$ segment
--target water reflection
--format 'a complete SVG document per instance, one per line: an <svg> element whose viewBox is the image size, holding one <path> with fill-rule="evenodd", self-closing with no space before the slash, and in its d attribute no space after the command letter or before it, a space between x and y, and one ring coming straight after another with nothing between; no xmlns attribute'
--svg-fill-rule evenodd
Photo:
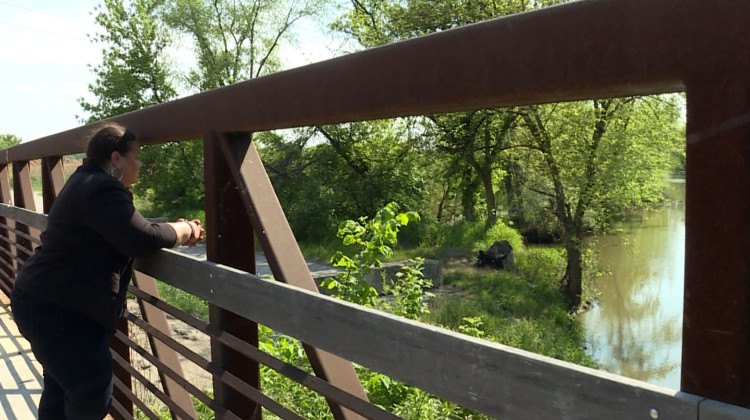
<svg viewBox="0 0 750 420"><path fill-rule="evenodd" d="M623 233L595 238L594 246L599 252L600 263L609 269L611 275L599 278L597 285L601 293L599 304L583 316L591 354L604 370L674 389L679 389L682 329L685 227L683 199L669 207L644 215L643 220L620 225ZM673 184L676 193L684 199L684 184Z"/></svg>

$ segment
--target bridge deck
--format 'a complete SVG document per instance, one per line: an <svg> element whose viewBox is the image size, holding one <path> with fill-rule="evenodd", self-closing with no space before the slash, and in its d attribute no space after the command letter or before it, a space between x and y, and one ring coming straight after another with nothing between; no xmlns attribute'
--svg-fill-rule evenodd
<svg viewBox="0 0 750 420"><path fill-rule="evenodd" d="M30 349L29 343L21 336L11 315L10 302L8 298L4 293L0 293L0 420L30 420L36 418L37 408L42 390L42 379L41 368Z"/></svg>

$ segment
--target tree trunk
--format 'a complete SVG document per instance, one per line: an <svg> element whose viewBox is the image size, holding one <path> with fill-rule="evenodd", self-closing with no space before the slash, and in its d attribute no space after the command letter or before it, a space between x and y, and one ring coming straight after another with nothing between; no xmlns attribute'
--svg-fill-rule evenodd
<svg viewBox="0 0 750 420"><path fill-rule="evenodd" d="M515 160L505 163L504 168L507 174L504 179L509 217L515 224L517 226L526 227L525 215L523 209L522 197L521 193L523 185L521 179L521 167Z"/></svg>
<svg viewBox="0 0 750 420"><path fill-rule="evenodd" d="M442 195L439 203L437 212L436 217L437 222L442 222L442 215L445 202L449 192L446 189Z"/></svg>
<svg viewBox="0 0 750 420"><path fill-rule="evenodd" d="M583 274L581 245L579 244L566 244L567 258L566 276L564 285L565 289L564 291L571 309L575 310L580 307L582 298L582 280Z"/></svg>
<svg viewBox="0 0 750 420"><path fill-rule="evenodd" d="M494 225L497 220L497 210L496 199L494 191L494 187L492 183L492 175L491 171L480 171L481 176L481 180L484 188L485 193L487 217L487 221L489 226Z"/></svg>
<svg viewBox="0 0 750 420"><path fill-rule="evenodd" d="M473 177L473 172L469 166L463 173L463 180L462 185L463 189L461 195L461 204L463 208L463 215L466 220L474 220L475 216L475 195L479 182L476 177Z"/></svg>
<svg viewBox="0 0 750 420"><path fill-rule="evenodd" d="M463 192L462 199L463 215L466 220L474 220L475 212L475 205L473 196L474 192L466 188Z"/></svg>

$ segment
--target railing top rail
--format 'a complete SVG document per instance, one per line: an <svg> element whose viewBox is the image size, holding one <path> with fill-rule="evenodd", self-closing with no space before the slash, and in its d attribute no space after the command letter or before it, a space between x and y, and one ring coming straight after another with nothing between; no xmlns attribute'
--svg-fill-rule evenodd
<svg viewBox="0 0 750 420"><path fill-rule="evenodd" d="M400 42L217 89L112 118L133 129L145 144L202 137L208 132L253 131L493 107L607 97L662 93L683 90L685 85L716 77L717 72L727 77L746 77L750 68L750 28L745 21L750 14L750 1L728 0L709 2L702 0L584 0L502 18ZM82 152L85 137L95 126L86 125L10 148L0 155L0 164Z"/></svg>

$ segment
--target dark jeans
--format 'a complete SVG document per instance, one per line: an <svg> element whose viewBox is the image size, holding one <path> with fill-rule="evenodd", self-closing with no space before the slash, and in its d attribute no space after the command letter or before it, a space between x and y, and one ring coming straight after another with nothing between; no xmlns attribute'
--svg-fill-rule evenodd
<svg viewBox="0 0 750 420"><path fill-rule="evenodd" d="M11 295L11 303L13 316L22 335L30 342L34 355L43 368L44 385L39 407L39 420L65 419L70 420L100 420L107 414L110 405L112 392L112 359L109 348L109 335L102 327L85 317L47 304L35 298L14 290Z"/></svg>

